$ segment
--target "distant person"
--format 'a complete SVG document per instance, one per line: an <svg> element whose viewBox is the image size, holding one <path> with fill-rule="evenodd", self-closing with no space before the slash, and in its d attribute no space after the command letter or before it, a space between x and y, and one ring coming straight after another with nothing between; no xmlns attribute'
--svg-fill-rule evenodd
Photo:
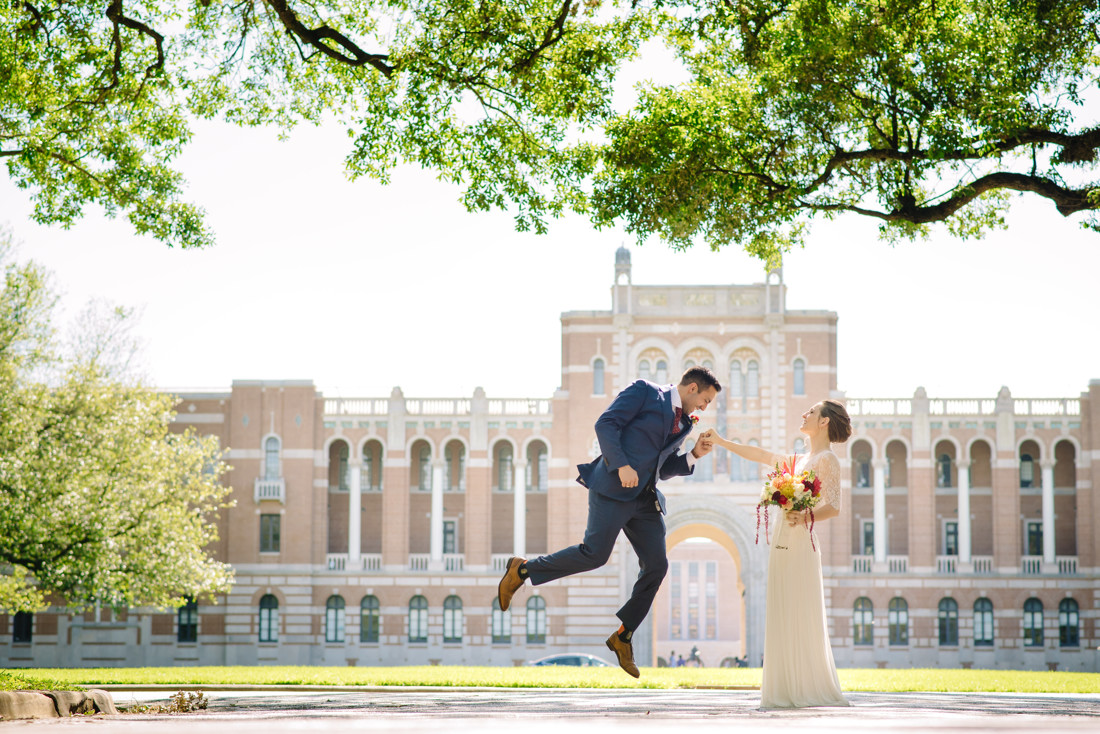
<svg viewBox="0 0 1100 734"><path fill-rule="evenodd" d="M588 518L583 543L529 560L512 556L497 591L500 610L508 610L512 597L528 578L536 585L603 566L608 560L620 531L624 533L638 556L640 572L629 599L616 613L622 624L605 642L625 672L636 678L641 677L633 656L631 637L647 615L668 567L665 537L665 498L657 487L658 480L693 474L695 462L711 451L711 440L699 440L689 454L678 453L693 425L690 414L706 409L722 388L712 371L700 366L685 370L678 385L659 385L640 379L623 389L594 424L601 455L590 463L578 466L580 475L577 481L588 489Z"/></svg>
<svg viewBox="0 0 1100 734"><path fill-rule="evenodd" d="M820 544L812 533L810 511L786 512L771 539L766 593L765 628L761 708L780 708L849 705L841 691L831 648L824 602ZM800 430L809 440L807 453L792 457L771 453L763 449L725 440L712 431L703 434L743 458L773 467L790 462L795 475L811 469L820 481L820 501L812 511L814 523L837 517L841 512L840 463L830 444L846 442L852 432L850 419L843 404L834 400L825 400L814 405L802 415Z"/></svg>

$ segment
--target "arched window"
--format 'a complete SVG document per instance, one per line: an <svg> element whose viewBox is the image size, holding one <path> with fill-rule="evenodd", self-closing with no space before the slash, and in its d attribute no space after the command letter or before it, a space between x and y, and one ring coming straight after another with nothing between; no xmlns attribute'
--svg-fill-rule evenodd
<svg viewBox="0 0 1100 734"><path fill-rule="evenodd" d="M496 469L495 476L497 488L503 492L513 491L514 476L513 461L513 450L511 445L506 441L502 441L497 444L496 451Z"/></svg>
<svg viewBox="0 0 1100 734"><path fill-rule="evenodd" d="M694 360L689 359L684 362L683 367L685 371L695 366Z"/></svg>
<svg viewBox="0 0 1100 734"><path fill-rule="evenodd" d="M463 616L463 611L461 599L457 596L451 595L446 598L444 602L443 613L443 643L462 643Z"/></svg>
<svg viewBox="0 0 1100 734"><path fill-rule="evenodd" d="M1080 647L1079 624L1079 608L1077 602L1071 598L1065 598L1059 604L1059 621L1060 647Z"/></svg>
<svg viewBox="0 0 1100 734"><path fill-rule="evenodd" d="M746 384L746 397L751 398L759 398L759 367L757 361L752 360L748 362L748 368Z"/></svg>
<svg viewBox="0 0 1100 734"><path fill-rule="evenodd" d="M729 397L730 399L743 397L743 378L742 365L739 360L733 360L730 365Z"/></svg>
<svg viewBox="0 0 1100 734"><path fill-rule="evenodd" d="M454 440L446 445L444 450L445 464L445 475L444 490L452 492L459 491L465 491L465 447L460 441Z"/></svg>
<svg viewBox="0 0 1100 734"><path fill-rule="evenodd" d="M187 597L185 604L178 608L177 617L177 642L197 642L197 631L198 623L197 604L193 598Z"/></svg>
<svg viewBox="0 0 1100 734"><path fill-rule="evenodd" d="M419 467L419 490L424 491L431 491L432 487L431 448L426 443L421 445L417 459Z"/></svg>
<svg viewBox="0 0 1100 734"><path fill-rule="evenodd" d="M493 644L511 644L511 610L505 611L501 611L498 597L494 596L492 603L492 608L491 631Z"/></svg>
<svg viewBox="0 0 1100 734"><path fill-rule="evenodd" d="M701 365L712 372L714 371L713 362L708 359L703 361Z"/></svg>
<svg viewBox="0 0 1100 734"><path fill-rule="evenodd" d="M527 491L533 491L544 492L548 490L548 452L544 443L540 441L534 441L529 444L527 451L527 464L525 472Z"/></svg>
<svg viewBox="0 0 1100 734"><path fill-rule="evenodd" d="M638 378L646 380L650 380L651 376L650 369L650 362L646 359L644 359L639 361L638 370Z"/></svg>
<svg viewBox="0 0 1100 734"><path fill-rule="evenodd" d="M408 641L411 643L427 643L428 611L428 604L426 598L420 595L411 598L409 603L408 626Z"/></svg>
<svg viewBox="0 0 1100 734"><path fill-rule="evenodd" d="M663 385L668 383L668 371L667 362L664 360L658 360L656 363L655 383Z"/></svg>
<svg viewBox="0 0 1100 734"><path fill-rule="evenodd" d="M329 597L326 603L325 632L325 641L329 643L340 643L345 641L345 601L340 595L334 595Z"/></svg>
<svg viewBox="0 0 1100 734"><path fill-rule="evenodd" d="M280 474L279 459L280 461L280 443L278 438L274 436L270 436L265 440L264 455L264 478L267 480L274 480L279 478Z"/></svg>
<svg viewBox="0 0 1100 734"><path fill-rule="evenodd" d="M546 640L546 607L544 599L540 596L533 596L528 599L526 610L526 635L528 644L544 644Z"/></svg>
<svg viewBox="0 0 1100 734"><path fill-rule="evenodd" d="M973 636L973 643L975 647L982 646L994 646L994 631L993 604L988 598L980 598L974 603Z"/></svg>
<svg viewBox="0 0 1100 734"><path fill-rule="evenodd" d="M13 630L12 639L13 643L31 643L33 638L33 613L27 612L16 612L13 621Z"/></svg>
<svg viewBox="0 0 1100 734"><path fill-rule="evenodd" d="M853 608L853 645L873 645L873 606L871 600L865 597L860 597L855 602Z"/></svg>
<svg viewBox="0 0 1100 734"><path fill-rule="evenodd" d="M951 456L945 453L940 455L937 461L937 487L952 487L952 461Z"/></svg>
<svg viewBox="0 0 1100 734"><path fill-rule="evenodd" d="M361 599L360 634L360 643L378 643L380 630L380 601L375 595L366 595Z"/></svg>
<svg viewBox="0 0 1100 734"><path fill-rule="evenodd" d="M1043 643L1043 604L1038 598L1030 598L1024 603L1023 628L1024 643L1025 647L1041 647Z"/></svg>
<svg viewBox="0 0 1100 734"><path fill-rule="evenodd" d="M341 439L331 444L329 452L329 482L330 488L339 491L347 491L349 487L349 453L348 444Z"/></svg>
<svg viewBox="0 0 1100 734"><path fill-rule="evenodd" d="M1034 462L1032 456L1027 453L1022 453L1020 458L1019 469L1020 488L1028 488L1034 486L1034 479L1035 475L1034 468Z"/></svg>
<svg viewBox="0 0 1100 734"><path fill-rule="evenodd" d="M364 491L380 491L382 483L382 472L383 464L381 443L374 439L365 443L362 450L362 487Z"/></svg>
<svg viewBox="0 0 1100 734"><path fill-rule="evenodd" d="M278 639L278 600L273 594L266 594L260 599L259 606L259 642L276 642Z"/></svg>
<svg viewBox="0 0 1100 734"><path fill-rule="evenodd" d="M958 646L958 603L953 599L948 597L942 599L939 603L938 611L939 641L940 646Z"/></svg>
<svg viewBox="0 0 1100 734"><path fill-rule="evenodd" d="M605 364L603 359L597 358L593 363L593 395L605 395Z"/></svg>
<svg viewBox="0 0 1100 734"><path fill-rule="evenodd" d="M795 359L793 366L793 394L798 395L805 395L805 362L801 359Z"/></svg>
<svg viewBox="0 0 1100 734"><path fill-rule="evenodd" d="M908 645L908 608L907 603L902 597L895 597L889 602L888 611L889 645Z"/></svg>

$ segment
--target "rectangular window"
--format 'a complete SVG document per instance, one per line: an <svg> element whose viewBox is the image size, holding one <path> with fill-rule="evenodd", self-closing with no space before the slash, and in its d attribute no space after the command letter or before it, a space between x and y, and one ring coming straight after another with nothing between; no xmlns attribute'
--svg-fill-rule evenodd
<svg viewBox="0 0 1100 734"><path fill-rule="evenodd" d="M716 577L717 569L717 563L713 561L709 561L706 565L706 583L705 588L706 602L706 612L705 633L706 639L717 639L717 581Z"/></svg>
<svg viewBox="0 0 1100 734"><path fill-rule="evenodd" d="M444 520L443 525L443 548L442 552L446 554L452 554L457 553L456 546L457 548L457 521L453 520Z"/></svg>
<svg viewBox="0 0 1100 734"><path fill-rule="evenodd" d="M870 520L864 520L862 523L862 555L867 556L874 556L874 522Z"/></svg>
<svg viewBox="0 0 1100 734"><path fill-rule="evenodd" d="M260 519L260 552L275 553L280 552L280 535L281 515L277 514L261 514Z"/></svg>
<svg viewBox="0 0 1100 734"><path fill-rule="evenodd" d="M944 523L944 554L950 556L958 556L958 522L949 521Z"/></svg>
<svg viewBox="0 0 1100 734"><path fill-rule="evenodd" d="M1026 521L1026 541L1027 555L1034 556L1039 556L1043 554L1043 538L1042 521Z"/></svg>
<svg viewBox="0 0 1100 734"><path fill-rule="evenodd" d="M198 623L197 604L193 599L188 598L186 604L178 609L177 618L177 641L189 643L197 642L197 629Z"/></svg>
<svg viewBox="0 0 1100 734"><path fill-rule="evenodd" d="M699 626L699 609L700 603L698 562L689 562L688 567L687 607L687 639L695 640L700 639Z"/></svg>
<svg viewBox="0 0 1100 734"><path fill-rule="evenodd" d="M674 562L670 564L670 588L670 640L682 639L683 632L682 621L682 599L681 562Z"/></svg>

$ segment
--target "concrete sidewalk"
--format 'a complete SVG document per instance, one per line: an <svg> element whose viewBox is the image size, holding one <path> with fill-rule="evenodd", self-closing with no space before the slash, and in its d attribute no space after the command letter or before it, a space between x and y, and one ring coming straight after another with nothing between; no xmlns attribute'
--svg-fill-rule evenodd
<svg viewBox="0 0 1100 734"><path fill-rule="evenodd" d="M94 727L88 731L133 734L211 734L231 731L235 734L338 731L395 732L478 732L528 734L560 734L565 727L580 732L667 732L685 727L707 731L764 732L816 731L856 733L890 730L915 733L934 728L938 732L1055 732L1100 731L1100 694L1082 695L1025 694L849 693L850 707L772 711L759 711L759 691L687 690L495 689L416 689L383 688L364 691L207 691L210 707L204 712L170 715L125 715L6 723L5 730L44 727ZM167 701L170 692L136 692L113 688L115 705Z"/></svg>

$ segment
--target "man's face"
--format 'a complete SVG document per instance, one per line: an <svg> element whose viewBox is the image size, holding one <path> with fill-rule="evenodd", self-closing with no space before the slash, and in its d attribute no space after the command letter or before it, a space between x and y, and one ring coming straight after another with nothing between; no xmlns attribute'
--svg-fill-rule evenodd
<svg viewBox="0 0 1100 734"><path fill-rule="evenodd" d="M717 390L713 387L708 387L704 390L700 391L697 385L693 383L689 386L689 393L684 400L684 411L689 414L698 411L704 411L717 396Z"/></svg>

